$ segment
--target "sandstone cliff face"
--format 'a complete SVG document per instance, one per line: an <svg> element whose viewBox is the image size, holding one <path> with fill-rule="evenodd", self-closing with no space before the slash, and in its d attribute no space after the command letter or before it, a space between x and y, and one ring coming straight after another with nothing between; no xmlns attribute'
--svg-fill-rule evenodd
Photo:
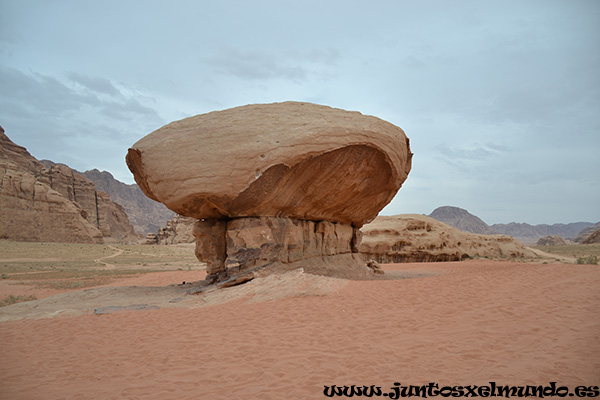
<svg viewBox="0 0 600 400"><path fill-rule="evenodd" d="M367 268L358 253L359 227L373 219L398 191L410 171L412 155L407 137L400 128L374 117L308 103L287 102L272 104L251 105L200 115L171 123L141 139L129 149L126 160L138 184L147 196L163 203L178 214L197 219L194 226L197 259L207 263L207 282L223 281L244 272L275 264L294 264L300 262L305 269L318 264L331 266L341 261L361 266L357 274L362 274Z"/></svg>
<svg viewBox="0 0 600 400"><path fill-rule="evenodd" d="M106 193L96 191L93 183L64 165L54 164L47 168L28 153L26 149L13 143L1 129L0 134L0 160L2 164L0 171L2 186L0 190L0 222L1 220L0 237L18 240L99 243L103 242L103 238L108 240L133 241L138 239L122 207L112 202Z"/></svg>
<svg viewBox="0 0 600 400"><path fill-rule="evenodd" d="M22 241L66 242L83 243L102 243L103 239L101 231L88 222L84 216L85 211L42 182L38 181L34 175L20 168L17 164L4 160L0 160L0 238Z"/></svg>
<svg viewBox="0 0 600 400"><path fill-rule="evenodd" d="M534 253L512 237L501 235L480 235L463 232L424 215L411 214L392 216L379 216L372 222L362 227L363 238L360 247L360 252L366 257L382 263L457 261L470 257L515 258L535 257Z"/></svg>
<svg viewBox="0 0 600 400"><path fill-rule="evenodd" d="M102 232L103 237L110 241L135 242L141 238L134 230L123 207L113 202L108 194L101 191L97 191L93 182L74 170L63 164L58 164L50 162L46 162L48 166L38 174L38 179L60 193L64 197L80 206L84 211L83 215L88 221Z"/></svg>

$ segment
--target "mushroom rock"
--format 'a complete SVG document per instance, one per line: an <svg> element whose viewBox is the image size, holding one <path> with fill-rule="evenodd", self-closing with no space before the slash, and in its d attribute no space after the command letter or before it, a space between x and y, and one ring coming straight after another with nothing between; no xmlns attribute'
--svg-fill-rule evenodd
<svg viewBox="0 0 600 400"><path fill-rule="evenodd" d="M292 263L311 258L331 257L342 254L358 254L359 228L376 217L380 210L391 201L410 171L412 155L407 137L399 127L375 117L310 103L287 102L283 103L249 105L195 116L170 123L141 139L129 149L126 161L142 191L149 197L162 203L178 214L198 219L194 231L197 245L196 256L208 264L207 273L215 280L223 280L234 272L274 262Z"/></svg>

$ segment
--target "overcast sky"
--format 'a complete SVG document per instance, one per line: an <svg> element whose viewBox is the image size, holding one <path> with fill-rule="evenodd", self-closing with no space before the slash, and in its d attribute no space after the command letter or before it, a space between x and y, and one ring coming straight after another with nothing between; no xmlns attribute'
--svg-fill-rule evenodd
<svg viewBox="0 0 600 400"><path fill-rule="evenodd" d="M131 0L103 1L0 0L0 123L13 141L25 147L37 158L61 162L81 171L96 168L109 171L120 181L134 183L123 159L129 147L142 137L169 122L193 115L254 103L267 103L291 100L312 102L378 116L404 129L415 153L410 177L382 214L427 213L444 204L465 208L489 224L511 222L556 223L600 221L600 0L482 0L256 1L135 1Z"/></svg>

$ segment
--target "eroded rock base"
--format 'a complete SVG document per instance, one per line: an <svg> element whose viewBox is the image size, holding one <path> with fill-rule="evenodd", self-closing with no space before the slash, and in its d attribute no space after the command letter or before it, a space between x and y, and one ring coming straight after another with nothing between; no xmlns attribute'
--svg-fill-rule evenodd
<svg viewBox="0 0 600 400"><path fill-rule="evenodd" d="M221 282L249 271L257 271L269 266L278 269L289 267L294 268L303 267L307 272L318 273L321 269L324 275L331 275L326 272L336 270L339 274L346 263L353 272L348 275L368 275L369 271L358 251L361 235L359 230L350 225L325 221L314 221L294 219L285 217L247 217L227 220L219 219L208 219L198 220L194 226L194 236L196 240L196 255L199 260L207 263L207 283Z"/></svg>

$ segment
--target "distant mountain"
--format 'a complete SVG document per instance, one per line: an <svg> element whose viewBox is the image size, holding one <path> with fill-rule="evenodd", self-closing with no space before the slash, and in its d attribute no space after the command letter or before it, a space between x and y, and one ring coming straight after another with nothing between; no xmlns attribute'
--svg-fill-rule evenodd
<svg viewBox="0 0 600 400"><path fill-rule="evenodd" d="M545 224L537 225L532 225L525 223L518 223L513 222L506 224L495 224L490 227L499 233L512 236L525 243L535 243L540 238L554 235L562 237L564 239L572 239L578 236L581 231L586 228L594 224L587 222L580 222L565 224L557 224L549 225Z"/></svg>
<svg viewBox="0 0 600 400"><path fill-rule="evenodd" d="M429 216L429 217L463 231L478 234L497 234L497 232L479 218L471 214L466 210L461 208L450 206L443 206L434 210Z"/></svg>
<svg viewBox="0 0 600 400"><path fill-rule="evenodd" d="M517 223L513 222L506 224L496 224L489 226L479 218L471 214L466 210L457 207L449 206L444 206L436 209L428 216L461 230L472 233L483 234L502 234L511 236L524 243L529 244L534 244L541 238L549 236L558 236L564 239L572 239L577 237L581 233L589 235L594 229L592 229L593 223L587 222L580 222L565 224L557 224L549 225L545 224L537 225L532 225L525 223Z"/></svg>
<svg viewBox="0 0 600 400"><path fill-rule="evenodd" d="M126 184L117 180L108 172L94 169L80 174L94 182L97 188L108 193L114 201L122 205L127 213L132 224L137 232L142 234L155 233L161 228L165 226L168 220L174 218L175 213L171 211L162 204L151 199L145 196L137 184Z"/></svg>

